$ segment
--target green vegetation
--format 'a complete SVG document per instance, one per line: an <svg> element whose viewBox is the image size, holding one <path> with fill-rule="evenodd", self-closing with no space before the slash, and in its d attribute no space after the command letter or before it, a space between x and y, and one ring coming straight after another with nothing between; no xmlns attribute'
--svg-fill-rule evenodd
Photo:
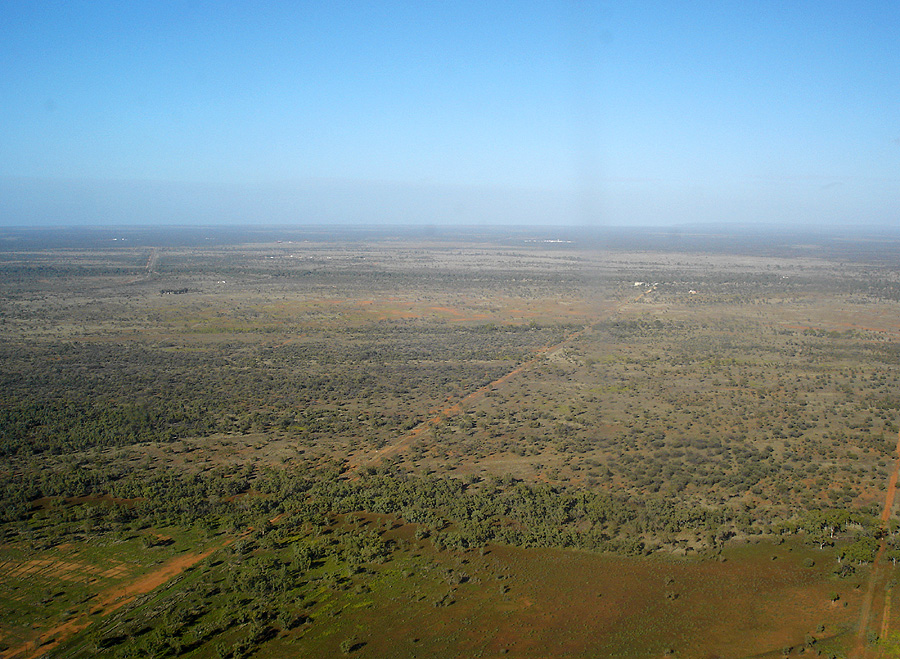
<svg viewBox="0 0 900 659"><path fill-rule="evenodd" d="M58 656L247 656L264 646L267 656L376 655L387 650L370 631L401 610L413 621L434 615L449 626L518 607L517 594L535 575L500 580L508 564L490 559L586 549L593 560L640 561L638 571L661 565L689 566L696 578L720 559L747 565L778 557L827 622L796 620L745 651L757 653L812 646L845 653L855 640L851 622L870 578L883 585L900 552L899 523L881 516L897 455L900 361L895 325L899 272L877 260L801 260L782 255L634 254L585 248L475 242L333 242L187 248L5 252L0 260L0 455L0 560L12 576L0 595L0 644L25 656L43 645ZM644 637L603 626L604 640L628 656L661 656L706 607L701 590L661 582ZM471 643L449 632L446 640L423 636L418 651L448 654L465 646L492 654L516 645L499 634ZM889 595L878 595L873 604L891 625ZM548 651L536 641L523 655ZM738 647L733 635L715 648ZM487 594L467 593L476 580Z"/></svg>

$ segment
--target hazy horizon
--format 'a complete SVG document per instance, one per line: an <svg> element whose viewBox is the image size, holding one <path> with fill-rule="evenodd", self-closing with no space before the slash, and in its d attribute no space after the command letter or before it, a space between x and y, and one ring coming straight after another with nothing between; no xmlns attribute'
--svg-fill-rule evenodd
<svg viewBox="0 0 900 659"><path fill-rule="evenodd" d="M46 6L15 0L0 7L0 60L7 64L0 85L0 226L339 224L669 226L690 224L897 225L900 178L900 92L894 34L900 22L900 7L890 3L847 4L637 3L622 6L555 2L431 5L416 3L268 3L219 7L173 2L138 5L81 1Z"/></svg>

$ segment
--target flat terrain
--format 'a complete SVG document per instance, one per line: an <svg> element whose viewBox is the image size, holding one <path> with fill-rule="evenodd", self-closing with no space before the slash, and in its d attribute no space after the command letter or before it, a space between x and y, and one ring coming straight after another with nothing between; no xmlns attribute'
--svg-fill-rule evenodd
<svg viewBox="0 0 900 659"><path fill-rule="evenodd" d="M0 442L3 495L0 559L0 648L4 656L246 656L258 651L266 656L496 656L751 657L813 652L846 657L887 657L900 642L900 607L892 605L898 529L895 498L900 418L900 271L894 243L786 237L632 236L517 231L403 238L387 233L272 232L243 243L230 236L130 234L131 242L86 233L82 240L45 247L29 233L0 239Z"/></svg>

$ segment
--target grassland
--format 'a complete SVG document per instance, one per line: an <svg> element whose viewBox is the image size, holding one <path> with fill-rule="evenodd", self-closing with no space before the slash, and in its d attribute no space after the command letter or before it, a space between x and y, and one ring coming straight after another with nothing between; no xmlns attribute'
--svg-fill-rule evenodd
<svg viewBox="0 0 900 659"><path fill-rule="evenodd" d="M449 238L341 237L320 235L270 242L8 249L0 254L0 450L4 454L0 610L0 646L4 657L57 656L499 656L747 657L805 653L860 657L890 656L900 625L892 600L897 528L891 479L896 477L900 393L900 271L888 245L828 242L814 248L773 241L731 245L706 240L641 251L584 241L544 242L541 234L483 234Z"/></svg>

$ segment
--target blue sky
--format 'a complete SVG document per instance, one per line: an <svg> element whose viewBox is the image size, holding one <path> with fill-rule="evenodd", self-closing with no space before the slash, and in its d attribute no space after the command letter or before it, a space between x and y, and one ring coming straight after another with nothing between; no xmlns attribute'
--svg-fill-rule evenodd
<svg viewBox="0 0 900 659"><path fill-rule="evenodd" d="M897 54L900 2L764 2L297 2L4 1L0 12L0 225L89 224L341 223L682 225L701 222L895 224L900 216L900 59Z"/></svg>

